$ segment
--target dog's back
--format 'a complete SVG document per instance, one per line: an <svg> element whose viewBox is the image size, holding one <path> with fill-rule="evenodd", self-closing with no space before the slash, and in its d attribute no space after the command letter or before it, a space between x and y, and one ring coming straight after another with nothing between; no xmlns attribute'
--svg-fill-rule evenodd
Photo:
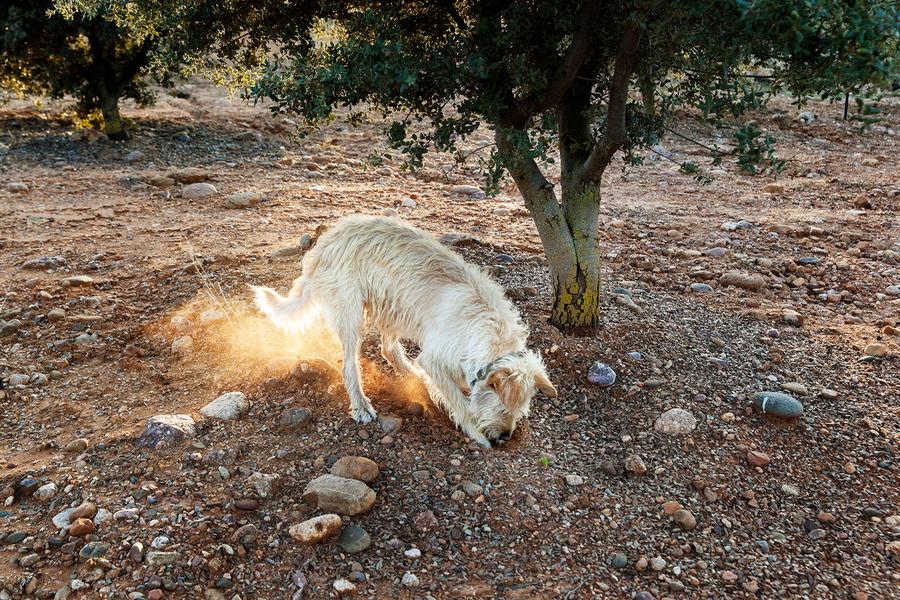
<svg viewBox="0 0 900 600"><path fill-rule="evenodd" d="M448 320L447 326L460 319L477 320L493 317L496 334L503 338L521 334L524 329L511 303L505 298L502 288L475 267L425 233L396 218L353 215L344 218L321 236L316 245L305 257L303 275L321 304L332 304L336 298L365 305L368 319L379 329L390 328L400 337L422 342L422 332L434 328L425 327L423 321Z"/></svg>

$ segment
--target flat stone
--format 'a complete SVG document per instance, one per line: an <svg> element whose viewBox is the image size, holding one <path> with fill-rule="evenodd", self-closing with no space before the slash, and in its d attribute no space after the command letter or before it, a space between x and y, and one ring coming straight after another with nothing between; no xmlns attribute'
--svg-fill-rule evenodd
<svg viewBox="0 0 900 600"><path fill-rule="evenodd" d="M67 260L61 256L43 256L39 258L27 260L21 265L23 269L36 270L54 269L62 267L67 264Z"/></svg>
<svg viewBox="0 0 900 600"><path fill-rule="evenodd" d="M193 351L194 344L192 336L188 335L184 335L175 339L173 342L171 347L172 353L184 356L190 355Z"/></svg>
<svg viewBox="0 0 900 600"><path fill-rule="evenodd" d="M766 454L762 452L754 451L749 451L746 456L746 460L751 466L765 468L771 461L770 457Z"/></svg>
<svg viewBox="0 0 900 600"><path fill-rule="evenodd" d="M196 432L194 420L189 414L172 414L168 415L159 415L149 418L145 428L136 441L136 446L155 448L172 445L193 437Z"/></svg>
<svg viewBox="0 0 900 600"><path fill-rule="evenodd" d="M782 384L781 387L786 391L795 394L803 396L808 395L808 390L804 384L797 382L788 382Z"/></svg>
<svg viewBox="0 0 900 600"><path fill-rule="evenodd" d="M151 551L146 553L145 560L146 563L149 567L154 568L173 564L179 560L179 553L174 551Z"/></svg>
<svg viewBox="0 0 900 600"><path fill-rule="evenodd" d="M654 430L660 433L668 435L680 435L690 433L696 428L697 422L695 417L689 411L679 408L672 408L658 417L654 424Z"/></svg>
<svg viewBox="0 0 900 600"><path fill-rule="evenodd" d="M638 455L629 455L624 462L625 469L630 473L637 476L643 475L647 472L647 468L642 458Z"/></svg>
<svg viewBox="0 0 900 600"><path fill-rule="evenodd" d="M52 499L57 493L58 489L56 484L52 482L41 486L33 493L33 497L40 502L46 502Z"/></svg>
<svg viewBox="0 0 900 600"><path fill-rule="evenodd" d="M65 287L79 287L90 286L94 284L94 280L92 277L85 275L79 275L63 278L61 283Z"/></svg>
<svg viewBox="0 0 900 600"><path fill-rule="evenodd" d="M240 392L228 392L221 395L217 398L200 409L201 413L208 417L221 420L232 420L244 415L249 411L250 403L244 394Z"/></svg>
<svg viewBox="0 0 900 600"><path fill-rule="evenodd" d="M723 286L732 286L748 290L759 290L766 286L766 279L762 276L758 274L751 274L734 271L730 271L723 274L719 279L719 284Z"/></svg>
<svg viewBox="0 0 900 600"><path fill-rule="evenodd" d="M791 396L782 392L770 391L765 391L754 394L752 398L753 405L762 412L784 418L796 418L803 414L803 404Z"/></svg>
<svg viewBox="0 0 900 600"><path fill-rule="evenodd" d="M883 357L887 355L888 351L887 346L881 343L869 343L865 348L862 355L869 357Z"/></svg>
<svg viewBox="0 0 900 600"><path fill-rule="evenodd" d="M309 504L315 506L320 510L351 516L365 512L375 503L376 495L366 484L356 480L329 474L314 478L306 487L303 494L303 499Z"/></svg>
<svg viewBox="0 0 900 600"><path fill-rule="evenodd" d="M715 292L713 288L707 284L703 283L692 283L690 286L691 291L697 293L710 293Z"/></svg>
<svg viewBox="0 0 900 600"><path fill-rule="evenodd" d="M177 170L172 174L172 178L176 180L178 183L189 184L206 181L209 177L208 173L204 170L196 167L188 167Z"/></svg>
<svg viewBox="0 0 900 600"><path fill-rule="evenodd" d="M471 185L456 185L451 188L451 192L458 194L469 195L482 194L483 192L479 187Z"/></svg>
<svg viewBox="0 0 900 600"><path fill-rule="evenodd" d="M376 462L364 457L352 456L347 456L339 459L331 468L331 474L341 477L358 480L367 483L372 481L378 477L379 473L379 468Z"/></svg>
<svg viewBox="0 0 900 600"><path fill-rule="evenodd" d="M333 582L332 586L335 591L340 595L347 595L356 592L356 585L344 578L339 578Z"/></svg>
<svg viewBox="0 0 900 600"><path fill-rule="evenodd" d="M16 181L6 182L6 190L11 193L28 193L29 189L28 185L22 182Z"/></svg>
<svg viewBox="0 0 900 600"><path fill-rule="evenodd" d="M262 199L262 195L256 192L248 191L246 192L237 192L230 194L224 198L224 205L228 208L233 208L238 209L249 208L260 203Z"/></svg>
<svg viewBox="0 0 900 600"><path fill-rule="evenodd" d="M52 519L53 526L61 530L66 529L70 526L71 518L72 513L75 511L75 507L64 510L56 514Z"/></svg>
<svg viewBox="0 0 900 600"><path fill-rule="evenodd" d="M342 525L341 516L332 513L314 517L301 523L293 525L289 529L289 533L293 539L308 544L316 544L336 534Z"/></svg>
<svg viewBox="0 0 900 600"><path fill-rule="evenodd" d="M370 547L371 543L371 536L361 527L352 523L344 527L337 541L337 545L345 552L349 554L353 554L361 552Z"/></svg>
<svg viewBox="0 0 900 600"><path fill-rule="evenodd" d="M213 196L218 194L218 190L213 184L203 182L205 183L194 183L186 185L182 188L181 193L182 198L187 199L201 199Z"/></svg>

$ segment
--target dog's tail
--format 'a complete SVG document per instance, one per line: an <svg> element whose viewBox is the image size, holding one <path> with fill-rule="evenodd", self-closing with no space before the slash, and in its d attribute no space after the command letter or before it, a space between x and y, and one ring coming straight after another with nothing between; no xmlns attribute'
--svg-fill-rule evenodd
<svg viewBox="0 0 900 600"><path fill-rule="evenodd" d="M259 286L251 286L255 295L255 302L260 311L264 314L278 327L286 331L302 333L319 314L312 299L313 294L308 283L301 276L295 282L287 296L282 296L273 289Z"/></svg>

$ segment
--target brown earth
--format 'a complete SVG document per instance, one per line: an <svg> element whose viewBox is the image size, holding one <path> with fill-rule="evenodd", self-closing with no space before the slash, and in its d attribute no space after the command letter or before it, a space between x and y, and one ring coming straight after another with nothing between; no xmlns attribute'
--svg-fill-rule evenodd
<svg viewBox="0 0 900 600"><path fill-rule="evenodd" d="M551 294L537 233L511 187L492 200L452 192L452 185L478 183L474 165L447 172L451 159L434 156L420 174L405 174L396 155L370 160L385 149L378 119L357 129L335 125L297 141L291 123L195 81L186 100L164 95L153 109L125 109L138 128L133 140L115 144L70 128L59 105L7 107L0 115L0 271L2 279L0 358L0 502L0 597L51 597L63 586L84 587L69 597L288 598L303 584L308 598L335 597L335 579L354 579L355 595L380 598L541 598L730 597L888 598L897 595L900 533L897 443L900 407L900 289L900 227L897 146L900 111L890 105L881 122L865 133L841 119L838 105L812 104L817 122L801 123L796 108L780 99L755 119L779 138L778 152L792 161L779 181L739 174L732 163L714 167L683 138L666 138L665 150L712 168L713 184L702 186L654 155L640 168L611 169L604 184L601 230L606 286L602 328L591 337L565 337L546 323ZM298 272L299 254L272 256L344 214L389 210L436 235L466 234L453 246L469 260L490 268L532 326L531 346L544 353L560 398L536 400L532 416L509 444L489 452L469 442L431 405L418 383L395 379L373 340L366 344L366 387L381 414L402 416L401 430L386 436L378 425L358 426L348 418L346 394L328 364L336 363L336 343L323 331L299 340L279 334L250 309L248 283L286 288ZM346 555L333 539L308 547L288 536L288 527L320 513L301 499L306 484L344 455L367 456L379 464L375 504L367 513L343 519L368 531L372 546L358 554ZM149 416L192 413L199 424L195 438L157 449L137 448L134 442ZM62 534L50 521L58 512L87 500L112 513L134 507L137 518L105 520L83 538ZM806 411L799 420L779 422L752 409L751 394L795 382ZM249 416L216 423L197 411L220 394L236 389L251 399ZM210 198L185 199L179 185L152 178L193 166L218 189ZM698 422L694 432L676 437L654 431L656 417L673 406L690 411ZM154 567L127 557L134 542L149 546L163 535L159 550L178 552L173 565ZM172 353L174 315L191 320L192 353ZM587 383L587 369L602 360L618 372L616 385L605 390ZM677 130L706 144L728 142L729 133L684 122ZM281 487L260 499L247 480L256 471L281 475ZM308 407L313 423L295 432L278 426L283 410ZM762 289L745 290L718 283L729 270L761 276ZM233 192L258 192L262 201L247 208L228 208L224 198ZM311 366L288 375L269 370L270 360L287 356ZM85 560L77 555L88 540L110 544L104 557ZM26 260L61 256L65 265L23 269ZM32 488L51 482L59 488L52 500L38 501ZM201 325L204 310L222 311L227 319ZM747 464L750 450L768 455L766 467ZM63 451L76 437L87 439L87 450ZM872 343L882 344L885 356L863 358ZM63 285L65 277L89 275L87 285ZM406 572L418 577L418 588L401 583ZM674 501L696 519L676 518ZM466 142L474 149L489 139L487 133ZM691 283L707 283L712 290L694 293ZM722 227L744 219L748 227Z"/></svg>

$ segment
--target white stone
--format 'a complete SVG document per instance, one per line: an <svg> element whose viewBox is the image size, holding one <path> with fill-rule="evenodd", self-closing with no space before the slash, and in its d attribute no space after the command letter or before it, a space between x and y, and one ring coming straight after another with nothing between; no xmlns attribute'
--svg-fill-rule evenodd
<svg viewBox="0 0 900 600"><path fill-rule="evenodd" d="M54 497L57 493L58 489L55 483L51 482L40 487L34 492L33 497L38 500L42 502L48 501Z"/></svg>
<svg viewBox="0 0 900 600"><path fill-rule="evenodd" d="M174 340L172 344L172 352L176 354L185 355L183 356L190 355L193 351L193 338L187 334Z"/></svg>
<svg viewBox="0 0 900 600"><path fill-rule="evenodd" d="M414 574L410 572L406 572L403 576L401 582L403 586L408 587L418 587L420 584L419 578Z"/></svg>
<svg viewBox="0 0 900 600"><path fill-rule="evenodd" d="M224 311L213 309L209 309L201 312L199 319L201 325L205 326L227 319L227 315Z"/></svg>
<svg viewBox="0 0 900 600"><path fill-rule="evenodd" d="M221 395L217 398L200 409L201 413L208 417L223 420L232 420L244 415L249 411L250 403L244 394L240 392L228 392Z"/></svg>
<svg viewBox="0 0 900 600"><path fill-rule="evenodd" d="M665 412L658 418L654 424L654 428L657 432L670 435L677 435L690 433L696 428L697 422L695 417L689 412L680 408L674 408Z"/></svg>

